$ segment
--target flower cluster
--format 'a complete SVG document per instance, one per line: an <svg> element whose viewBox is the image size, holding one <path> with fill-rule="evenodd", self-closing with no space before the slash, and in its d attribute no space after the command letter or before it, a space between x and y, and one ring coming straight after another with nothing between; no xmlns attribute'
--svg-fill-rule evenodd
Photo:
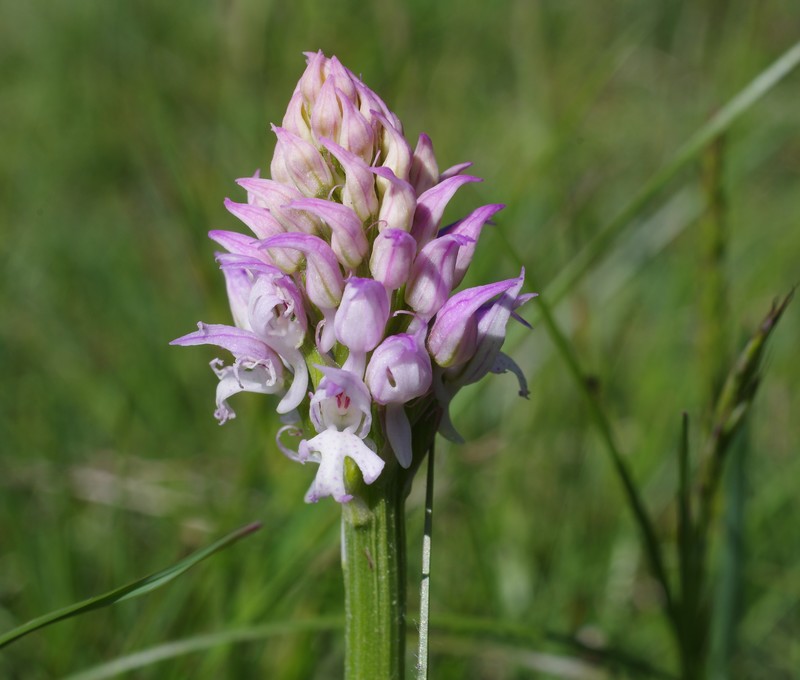
<svg viewBox="0 0 800 680"><path fill-rule="evenodd" d="M459 222L441 228L444 209L460 186L481 180L465 173L469 162L439 172L430 139L422 133L413 151L405 139L401 123L381 99L339 61L319 53L307 53L307 68L296 88L281 126L272 128L277 140L269 180L256 176L237 180L247 193L247 203L225 202L227 209L250 229L254 236L215 230L208 235L225 250L216 256L225 277L234 326L198 324L198 330L172 342L178 345L214 344L232 353L231 366L216 358L211 365L219 379L215 416L222 424L235 416L228 402L231 396L242 391L281 395L277 410L288 424L278 432L278 447L294 461L319 463L319 470L305 500L312 502L329 495L341 503L351 499L345 476L345 457L356 463L367 485L378 479L391 454L374 450L375 427L401 467L410 468L414 457L409 405L424 406L413 413L435 411L443 435L459 439L448 417L448 406L457 390L491 372L513 371L520 379L520 395L527 395L524 379L512 360L500 352L509 319L531 295L521 294L524 272L517 277L456 292L472 260L481 231L502 205L481 206ZM301 438L295 450L282 442L282 434Z"/></svg>

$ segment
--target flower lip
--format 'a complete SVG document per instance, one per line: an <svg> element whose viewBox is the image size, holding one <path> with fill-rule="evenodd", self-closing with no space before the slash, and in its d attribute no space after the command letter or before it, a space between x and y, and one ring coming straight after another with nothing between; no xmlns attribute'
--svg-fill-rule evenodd
<svg viewBox="0 0 800 680"><path fill-rule="evenodd" d="M385 466L384 461L357 435L347 431L341 432L329 429L320 433L310 440L301 442L298 452L299 456L319 463L320 467L316 476L305 497L306 502L315 503L323 497L331 496L339 503L349 502L354 497L347 492L344 479L344 457L351 458L359 468L365 483L370 484L376 480Z"/></svg>

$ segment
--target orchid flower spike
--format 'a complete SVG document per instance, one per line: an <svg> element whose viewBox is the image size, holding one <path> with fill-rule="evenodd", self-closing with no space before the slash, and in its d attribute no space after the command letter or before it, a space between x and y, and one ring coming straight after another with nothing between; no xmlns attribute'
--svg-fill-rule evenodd
<svg viewBox="0 0 800 680"><path fill-rule="evenodd" d="M307 66L294 91L280 125L271 126L277 142L270 165L271 179L256 175L237 180L247 196L239 202L225 199L225 208L249 229L249 234L219 229L208 234L224 251L216 255L224 277L233 325L200 323L196 331L172 341L179 346L213 344L233 354L231 365L215 359L210 363L218 380L215 415L222 424L236 417L229 403L241 391L277 395L276 409L286 424L278 430L277 448L293 461L320 465L305 498L310 503L329 496L344 504L365 491L364 485L388 483L412 474L432 444L436 423L443 434L458 439L447 410L457 391L491 373L514 373L522 396L529 392L522 371L502 350L508 322L533 295L523 293L524 270L518 277L457 290L479 250L481 231L503 205L479 206L463 219L442 223L452 196L480 179L463 173L471 163L459 163L441 172L430 137L421 133L412 151L399 118L380 97L334 57L307 52ZM282 437L291 435L298 443L290 447Z"/></svg>

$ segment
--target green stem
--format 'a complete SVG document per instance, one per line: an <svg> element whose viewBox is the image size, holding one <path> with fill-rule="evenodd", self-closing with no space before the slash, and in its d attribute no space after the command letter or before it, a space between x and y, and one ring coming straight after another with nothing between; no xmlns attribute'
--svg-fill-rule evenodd
<svg viewBox="0 0 800 680"><path fill-rule="evenodd" d="M345 588L345 637L346 643L345 680L401 680L404 676L406 575L404 504L404 493L397 477L391 470L384 470L382 482L368 487L362 486L363 494L343 506L342 558Z"/></svg>

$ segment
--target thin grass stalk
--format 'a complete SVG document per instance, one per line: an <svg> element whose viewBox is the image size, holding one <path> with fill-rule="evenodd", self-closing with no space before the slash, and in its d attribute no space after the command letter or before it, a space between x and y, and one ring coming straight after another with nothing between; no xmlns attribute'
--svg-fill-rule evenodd
<svg viewBox="0 0 800 680"><path fill-rule="evenodd" d="M701 180L706 206L704 213L698 224L700 285L699 334L699 361L703 384L709 395L709 404L714 404L724 379L729 353L727 339L727 288L724 271L724 260L727 235L727 200L724 188L724 168L725 138L721 135L709 145L703 154ZM705 538L697 532L690 506L688 421L684 414L680 455L678 551L679 558L681 590L680 594L678 624L674 631L684 680L699 678L705 674L710 634L709 599L704 548ZM705 417L711 421L710 413Z"/></svg>
<svg viewBox="0 0 800 680"><path fill-rule="evenodd" d="M702 182L706 203L706 209L698 227L701 281L699 354L704 383L709 395L708 404L714 404L724 381L726 368L730 360L730 348L727 340L729 324L728 319L727 284L725 273L725 263L726 243L728 238L727 209L728 202L724 184L726 137L720 136L707 147L702 160Z"/></svg>
<svg viewBox="0 0 800 680"><path fill-rule="evenodd" d="M434 475L434 446L431 446L428 456L428 463L426 485L425 517L423 539L421 580L420 587L420 603L419 642L417 660L417 680L427 680L428 676L430 616L430 590L433 505Z"/></svg>
<svg viewBox="0 0 800 680"><path fill-rule="evenodd" d="M595 424L608 452L611 457L614 468L622 484L626 500L634 516L652 572L662 589L664 600L664 611L669 620L676 621L676 612L672 590L667 574L660 545L654 527L631 474L617 445L611 425L600 403L596 392L591 386L581 367L573 347L558 325L547 302L541 295L538 299L539 311L548 333L557 350L567 365L570 373L587 401L591 420Z"/></svg>
<svg viewBox="0 0 800 680"><path fill-rule="evenodd" d="M679 450L679 478L677 503L678 507L678 554L680 590L676 604L677 616L672 626L682 669L685 665L683 660L687 657L686 651L691 645L691 639L694 634L694 618L689 604L696 601L695 589L696 581L694 577L696 556L696 540L692 518L691 495L691 487L689 479L689 424L688 415L683 413Z"/></svg>

